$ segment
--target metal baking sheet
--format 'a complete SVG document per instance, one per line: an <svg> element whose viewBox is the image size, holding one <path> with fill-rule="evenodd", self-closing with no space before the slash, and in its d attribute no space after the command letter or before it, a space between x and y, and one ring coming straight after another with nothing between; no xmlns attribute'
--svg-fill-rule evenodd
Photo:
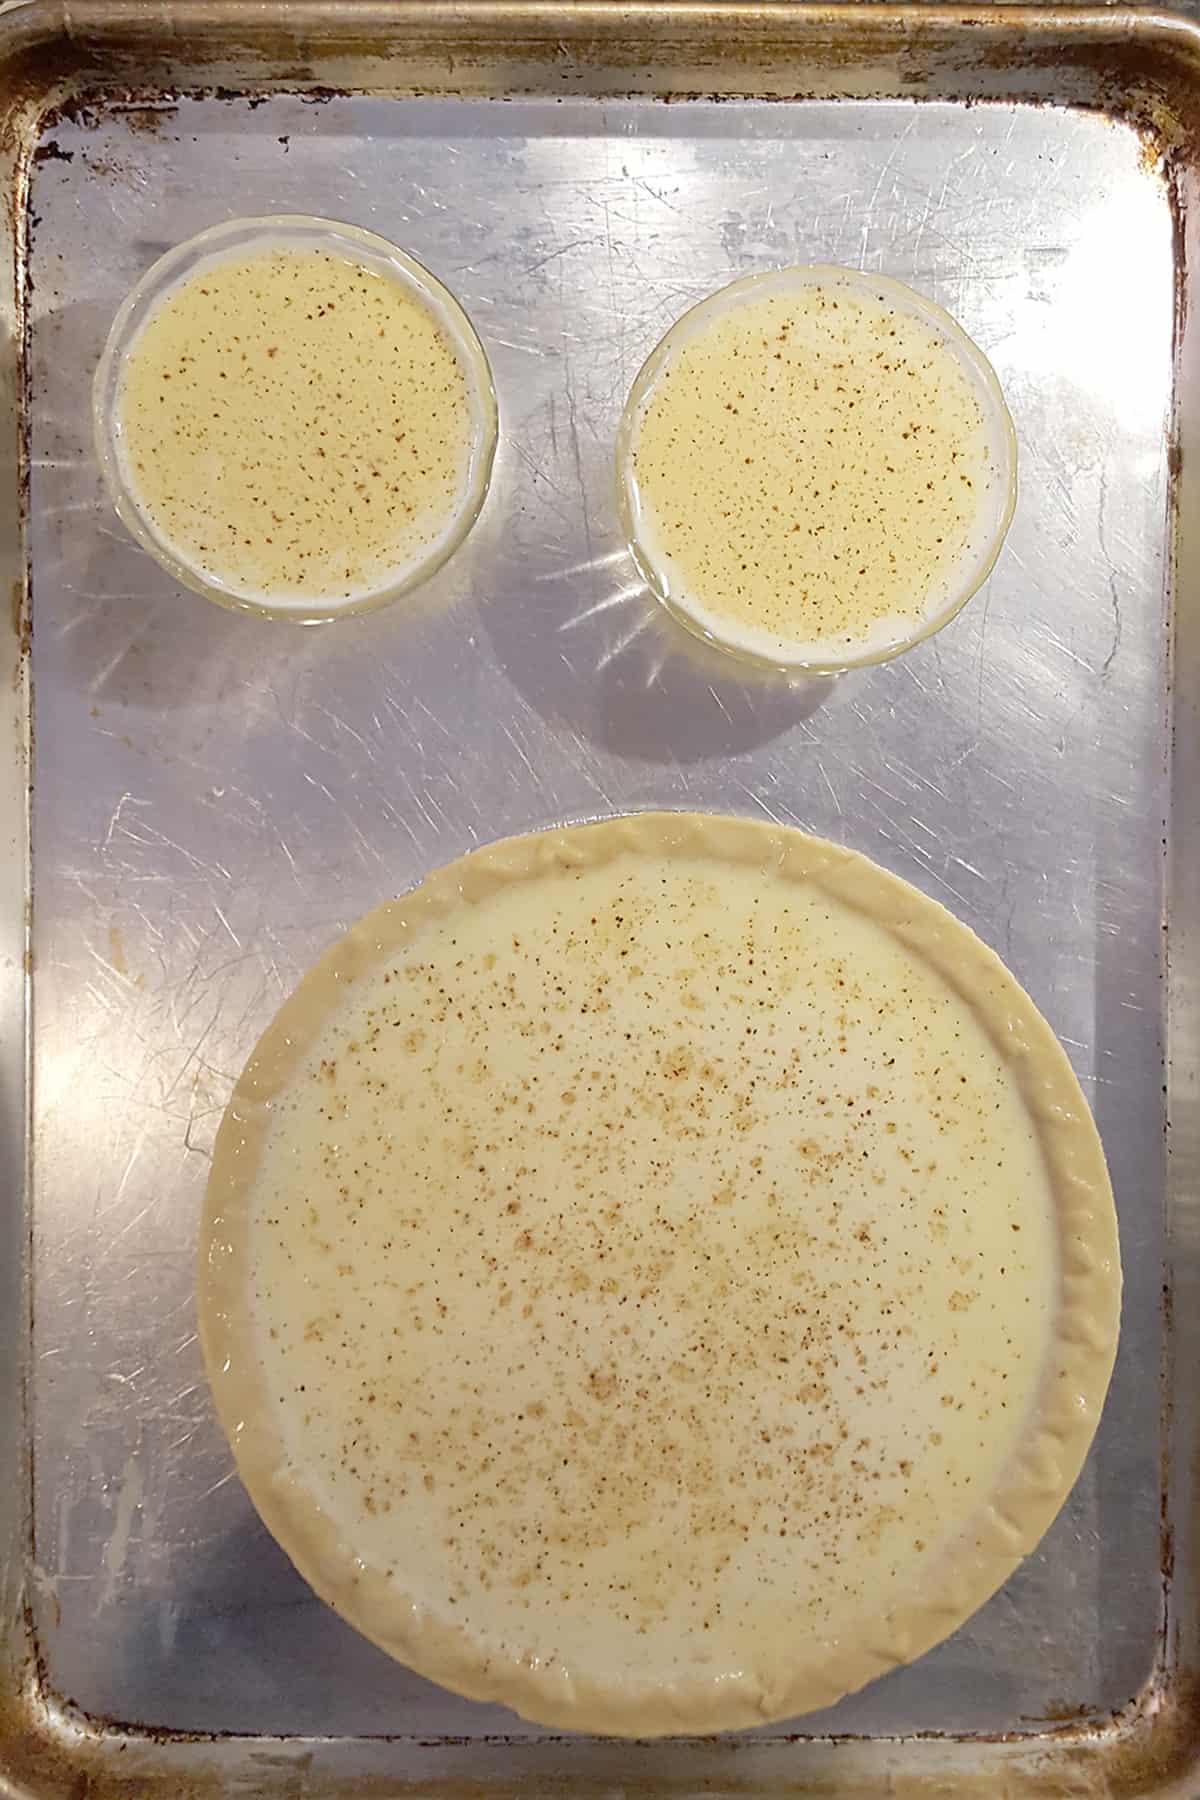
<svg viewBox="0 0 1200 1800"><path fill-rule="evenodd" d="M25 1795L347 1795L460 1792L1195 1793L1200 1761L1190 1475L1195 1440L1197 956L1197 572L1187 526L1200 390L1188 315L1200 34L1187 19L1121 11L704 5L115 4L31 4L0 13L0 145L14 273L0 377L4 578L13 594L0 799L0 1113L4 1630L0 1670L0 1792ZM940 1649L829 1712L739 1738L624 1747L551 1733L436 1689L384 1658L313 1598L259 1524L233 1473L203 1382L190 1296L192 1235L217 1118L255 1035L320 948L361 912L470 846L512 831L644 806L720 808L792 822L854 845L947 904L1005 957L1058 1030L1100 1121L1118 1198L1126 1272L1124 1335L1108 1408L1084 1476L1041 1548L983 1611ZM642 594L619 541L610 461L617 416L640 360L682 308L734 275L803 259L852 263L907 279L954 311L997 365L1021 438L1021 498L1007 550L986 589L950 628L895 664L800 688L746 680L692 646ZM114 307L166 246L231 214L294 210L367 225L411 249L457 292L485 339L499 387L503 444L483 521L419 601L316 630L237 618L180 590L126 538L103 496L90 442L90 377Z"/></svg>

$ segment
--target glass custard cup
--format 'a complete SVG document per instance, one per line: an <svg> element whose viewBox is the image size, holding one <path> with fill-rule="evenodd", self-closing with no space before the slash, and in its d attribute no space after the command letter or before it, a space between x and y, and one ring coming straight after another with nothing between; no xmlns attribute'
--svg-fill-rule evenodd
<svg viewBox="0 0 1200 1800"><path fill-rule="evenodd" d="M678 621L712 646L760 667L822 676L886 660L918 644L953 618L991 572L1010 524L1016 500L1016 437L997 377L985 356L947 311L890 277L818 263L743 277L700 301L674 323L642 365L626 402L617 441L618 503L626 542L647 585Z"/></svg>
<svg viewBox="0 0 1200 1800"><path fill-rule="evenodd" d="M304 214L232 219L169 250L144 273L115 316L93 383L93 422L97 457L116 510L134 539L181 584L228 608L307 624L373 610L424 584L463 542L483 508L496 450L499 417L489 362L471 322L451 292L415 259L374 232ZM317 580L308 572L291 585L257 583L237 553L198 553L194 542L202 533L222 542L256 477L261 479L258 519L265 506L295 520L296 569L308 571L337 544L351 561L361 540L352 517L374 524L385 510L397 517L395 557L380 554L362 579ZM149 476L140 483L134 465L140 435L156 426L149 407L135 425L129 396L145 389L153 343L155 373L193 383L194 401L178 436L164 441L165 426L147 444ZM386 393L406 401L424 427L422 480L443 478L444 495L419 509L407 503L399 460L402 437L420 465L418 424L388 417ZM230 404L228 427L207 425L201 404L199 355L208 355L203 392ZM335 326L336 307L306 293L323 269L333 292L354 289ZM236 463L248 444L272 445L267 462L243 477ZM252 340L247 408L237 430L239 362L246 362L247 331ZM244 305L235 285L250 270L267 305ZM211 315L203 311L206 275L223 290ZM148 481L167 491L166 466L178 475L166 502L146 492ZM364 331L365 294L383 309ZM330 330L322 346L304 328L318 320ZM180 351L179 364L166 369L168 343ZM437 380L451 398L437 415ZM405 510L417 519L404 549ZM168 507L186 524L173 529L163 515ZM355 479L375 492L349 494ZM346 385L329 393L322 390L341 376ZM416 345L402 370L404 342ZM305 297L314 309L300 317Z"/></svg>

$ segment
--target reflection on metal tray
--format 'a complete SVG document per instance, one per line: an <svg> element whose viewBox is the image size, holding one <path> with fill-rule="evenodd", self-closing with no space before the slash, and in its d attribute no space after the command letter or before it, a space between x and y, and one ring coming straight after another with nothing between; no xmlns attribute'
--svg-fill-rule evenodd
<svg viewBox="0 0 1200 1800"><path fill-rule="evenodd" d="M99 3L32 2L0 15L3 162L16 283L4 302L3 400L19 424L0 450L13 621L1 700L9 746L0 775L0 1137L5 1454L0 1760L13 1793L166 1796L544 1792L1183 1793L1200 1754L1191 1690L1200 1613L1189 1524L1197 1346L1196 896L1199 892L1196 529L1200 367L1187 326L1200 98L1200 32L1185 21L1122 12L672 5ZM798 823L862 849L950 906L1003 954L1062 1036L1099 1117L1118 1194L1127 1277L1123 1341L1109 1407L1085 1476L1041 1549L971 1624L927 1658L820 1716L736 1739L632 1747L558 1737L430 1687L374 1651L310 1596L253 1516L213 1420L193 1330L190 1245L215 1122L250 1044L300 970L354 916L471 844L526 827L648 805L726 808ZM948 305L996 363L1022 440L1022 494L1008 547L987 589L948 630L899 662L800 692L765 686L702 658L639 591L618 539L610 447L627 384L669 320L708 289L744 271L817 258L887 270ZM104 500L90 445L89 378L115 305L163 247L229 214L295 210L347 218L403 244L452 285L488 342L503 416L503 446L484 520L419 602L316 631L238 619L185 594L127 540Z"/></svg>

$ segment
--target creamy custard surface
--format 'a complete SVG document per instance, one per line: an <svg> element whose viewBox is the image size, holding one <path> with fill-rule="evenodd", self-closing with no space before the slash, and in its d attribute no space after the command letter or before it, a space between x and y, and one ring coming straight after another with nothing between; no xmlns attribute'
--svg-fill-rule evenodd
<svg viewBox="0 0 1200 1800"><path fill-rule="evenodd" d="M127 350L116 406L117 438L127 483L155 532L182 563L244 597L275 605L354 601L402 578L448 537L465 502L476 430L471 387L444 321L414 290L366 262L331 250L269 242L204 261L159 298Z"/></svg>
<svg viewBox="0 0 1200 1800"><path fill-rule="evenodd" d="M734 1671L794 1640L839 1641L910 1594L988 1492L1025 1425L1043 1367L1058 1275L1052 1196L1034 1123L986 1028L944 979L871 918L819 890L755 868L624 855L596 869L548 870L455 912L349 983L271 1108L252 1199L247 1256L256 1342L287 1460L360 1559L392 1578L421 1614L464 1628L489 1657L534 1660L568 1680L660 1681Z"/></svg>
<svg viewBox="0 0 1200 1800"><path fill-rule="evenodd" d="M1003 509L1010 482L1003 431L954 339L898 299L896 287L780 278L715 297L683 321L637 413L629 448L639 538L666 596L719 639L747 652L830 662L884 652L910 638L945 608Z"/></svg>

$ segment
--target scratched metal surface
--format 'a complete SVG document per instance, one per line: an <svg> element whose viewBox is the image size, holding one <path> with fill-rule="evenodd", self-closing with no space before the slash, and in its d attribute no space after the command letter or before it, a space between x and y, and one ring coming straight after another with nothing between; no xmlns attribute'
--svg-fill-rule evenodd
<svg viewBox="0 0 1200 1800"><path fill-rule="evenodd" d="M1041 1549L977 1618L934 1654L803 1727L853 1733L1033 1731L1072 1708L1094 1716L1125 1706L1150 1674L1160 1622L1158 1357L1163 1165L1160 929L1166 777L1166 424L1171 397L1172 237L1168 199L1133 133L1094 117L1047 109L838 102L787 105L273 99L261 104L190 100L155 122L110 112L57 128L32 174L32 534L35 724L34 1361L37 1634L49 1689L98 1717L180 1730L430 1739L537 1730L443 1693L387 1661L314 1600L261 1528L235 1478L203 1384L191 1300L191 1239L216 1120L253 1039L304 967L354 916L472 844L529 827L647 805L724 808L793 822L855 845L949 905L1003 954L1058 1029L1098 1113L1118 1194L1127 1277L1124 1335L1109 1407L1085 1476ZM897 663L806 690L748 684L698 654L640 595L618 541L609 453L626 385L667 322L710 287L749 270L807 258L864 264L912 281L955 312L996 362L1021 437L1022 494L1009 545L988 588L945 633ZM454 286L486 340L500 391L504 444L483 522L419 603L310 631L236 618L181 592L127 540L103 499L89 443L88 380L113 308L163 247L233 212L322 211L394 237Z"/></svg>

